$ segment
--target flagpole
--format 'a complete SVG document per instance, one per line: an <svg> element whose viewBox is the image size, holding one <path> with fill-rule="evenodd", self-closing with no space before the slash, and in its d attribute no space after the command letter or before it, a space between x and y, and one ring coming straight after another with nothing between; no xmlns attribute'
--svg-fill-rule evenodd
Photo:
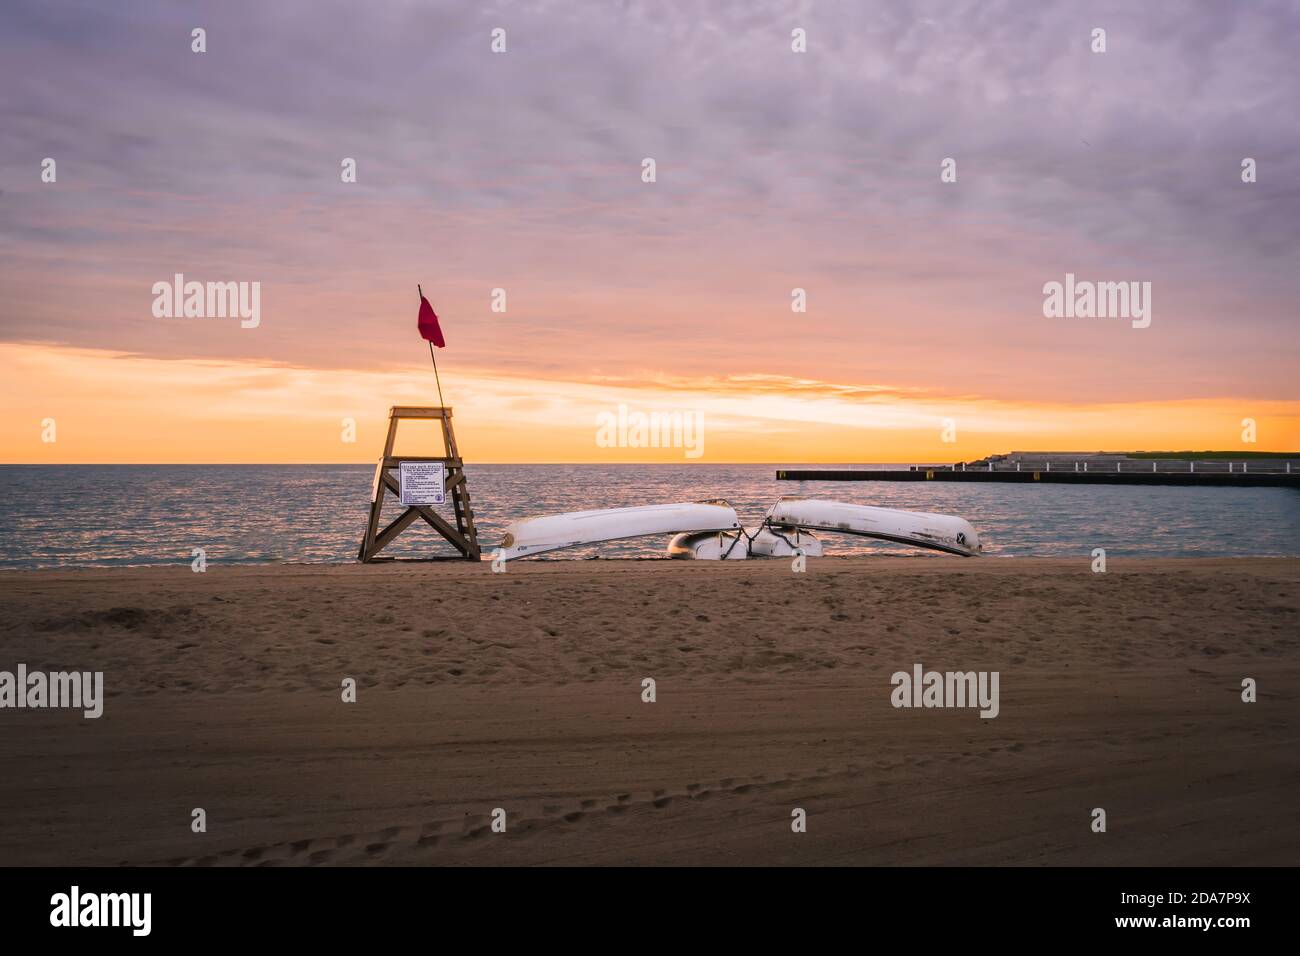
<svg viewBox="0 0 1300 956"><path fill-rule="evenodd" d="M428 341L429 349L439 396L440 406L445 408L445 402L442 395L440 381L436 363L436 358L432 341ZM422 301L423 297L421 284L417 284L417 290Z"/></svg>
<svg viewBox="0 0 1300 956"><path fill-rule="evenodd" d="M445 402L444 402L441 390L440 381L436 364L436 359L432 342L430 341L428 344L435 374L440 402L440 406L445 407Z"/></svg>

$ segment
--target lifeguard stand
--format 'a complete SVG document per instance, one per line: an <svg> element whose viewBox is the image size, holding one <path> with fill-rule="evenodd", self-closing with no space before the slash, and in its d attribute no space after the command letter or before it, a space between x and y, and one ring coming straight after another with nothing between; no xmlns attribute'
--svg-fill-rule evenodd
<svg viewBox="0 0 1300 956"><path fill-rule="evenodd" d="M394 406L390 408L388 430L383 455L376 466L368 524L359 552L359 560L366 563L375 560L378 553L418 518L422 519L458 550L462 559L480 561L480 552L463 464L457 449L452 423L452 408L442 406ZM383 529L379 527L386 495L390 494L400 502L401 496L399 477L395 475L403 462L443 462L445 467L445 490L454 508L455 526L427 505L411 505ZM399 420L440 420L445 454L441 456L419 456L393 455Z"/></svg>

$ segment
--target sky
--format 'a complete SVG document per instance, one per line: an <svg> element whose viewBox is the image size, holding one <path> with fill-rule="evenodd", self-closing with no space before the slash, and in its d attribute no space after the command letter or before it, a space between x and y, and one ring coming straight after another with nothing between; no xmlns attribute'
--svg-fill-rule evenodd
<svg viewBox="0 0 1300 956"><path fill-rule="evenodd" d="M427 348L415 331L419 283L439 313L448 344L437 363L467 461L686 461L685 448L604 447L597 440L599 417L618 411L688 415L703 423L702 462L958 461L1015 449L1300 449L1300 260L1300 3L1202 1L1130 3L407 2L7 2L0 16L0 462L367 462L377 457L389 405L437 403ZM1151 320L1044 316L1044 286L1070 274L1084 281L1150 283ZM259 282L260 319L155 316L155 282ZM343 159L356 160L356 182L341 181ZM1256 182L1242 182L1244 158L1255 160ZM955 160L956 181L941 181L943 160ZM193 29L205 30L206 52L193 52ZM792 311L793 289L803 289L807 311Z"/></svg>

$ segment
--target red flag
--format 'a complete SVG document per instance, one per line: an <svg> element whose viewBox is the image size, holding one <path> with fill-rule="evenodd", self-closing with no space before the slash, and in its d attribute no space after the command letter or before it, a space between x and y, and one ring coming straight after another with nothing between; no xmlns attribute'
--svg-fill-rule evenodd
<svg viewBox="0 0 1300 956"><path fill-rule="evenodd" d="M438 348L442 348L446 345L436 314L426 297L422 295L417 322L420 335Z"/></svg>

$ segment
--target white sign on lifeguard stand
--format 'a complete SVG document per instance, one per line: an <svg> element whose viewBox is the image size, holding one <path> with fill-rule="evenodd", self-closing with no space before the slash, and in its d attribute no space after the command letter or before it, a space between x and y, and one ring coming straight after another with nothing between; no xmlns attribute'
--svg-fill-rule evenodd
<svg viewBox="0 0 1300 956"><path fill-rule="evenodd" d="M446 501L445 485L446 479L445 462L429 462L401 461L398 470L400 503L405 506L418 505L444 505Z"/></svg>

